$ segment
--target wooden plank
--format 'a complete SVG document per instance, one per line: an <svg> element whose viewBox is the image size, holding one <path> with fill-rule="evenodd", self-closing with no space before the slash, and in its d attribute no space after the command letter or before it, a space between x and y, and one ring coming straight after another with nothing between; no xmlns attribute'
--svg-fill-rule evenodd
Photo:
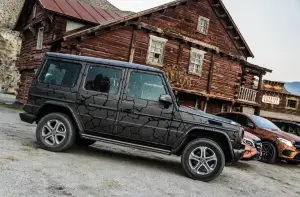
<svg viewBox="0 0 300 197"><path fill-rule="evenodd" d="M130 50L129 62L132 63L133 63L135 51L136 39L137 33L135 29L134 27L132 34L132 36Z"/></svg>

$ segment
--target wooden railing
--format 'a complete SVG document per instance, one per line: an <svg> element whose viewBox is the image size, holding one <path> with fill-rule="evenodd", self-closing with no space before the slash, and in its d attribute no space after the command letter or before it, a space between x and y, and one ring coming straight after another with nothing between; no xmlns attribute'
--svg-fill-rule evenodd
<svg viewBox="0 0 300 197"><path fill-rule="evenodd" d="M256 103L256 99L258 91L251 89L243 87L240 87L239 89L238 100L244 101L247 102Z"/></svg>

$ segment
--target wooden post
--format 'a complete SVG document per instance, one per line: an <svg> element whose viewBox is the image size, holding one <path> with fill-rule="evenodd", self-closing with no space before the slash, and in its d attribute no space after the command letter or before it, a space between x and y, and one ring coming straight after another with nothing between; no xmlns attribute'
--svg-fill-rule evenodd
<svg viewBox="0 0 300 197"><path fill-rule="evenodd" d="M211 92L212 87L212 83L214 71L214 54L212 51L211 62L209 76L208 84L207 89L207 93L210 94Z"/></svg>
<svg viewBox="0 0 300 197"><path fill-rule="evenodd" d="M179 64L180 65L182 61L183 48L183 44L180 44L179 47L179 51L177 60L177 64Z"/></svg>
<svg viewBox="0 0 300 197"><path fill-rule="evenodd" d="M133 31L131 41L130 53L129 60L130 63L133 63L135 51L136 39L137 32L135 28L136 27L133 27Z"/></svg>
<svg viewBox="0 0 300 197"><path fill-rule="evenodd" d="M262 88L263 84L262 85L263 81L263 75L262 71L259 75L258 91L256 99L256 103L260 104L258 105L260 106L255 107L255 111L254 114L258 116L260 115L260 111L261 97Z"/></svg>

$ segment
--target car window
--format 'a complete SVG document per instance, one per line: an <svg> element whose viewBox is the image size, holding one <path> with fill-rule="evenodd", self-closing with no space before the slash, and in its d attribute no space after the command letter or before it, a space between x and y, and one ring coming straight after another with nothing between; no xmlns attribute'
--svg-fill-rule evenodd
<svg viewBox="0 0 300 197"><path fill-rule="evenodd" d="M243 115L239 115L237 121L240 125L247 127L254 128L254 124L253 123L248 117Z"/></svg>
<svg viewBox="0 0 300 197"><path fill-rule="evenodd" d="M235 122L237 122L237 114L225 114L227 113L223 114L223 117L231 120Z"/></svg>
<svg viewBox="0 0 300 197"><path fill-rule="evenodd" d="M258 127L265 129L267 129L275 131L280 131L280 130L275 124L270 121L266 119L255 115L251 115L252 120L253 120Z"/></svg>
<svg viewBox="0 0 300 197"><path fill-rule="evenodd" d="M68 62L65 62L57 60L49 60L44 67L39 79L39 82L53 85L57 85L67 87L73 87L75 84L81 69L81 64Z"/></svg>
<svg viewBox="0 0 300 197"><path fill-rule="evenodd" d="M153 74L137 72L131 72L127 92L127 96L135 98L140 99L155 101L159 101L159 97L166 94L166 93L161 76Z"/></svg>
<svg viewBox="0 0 300 197"><path fill-rule="evenodd" d="M119 92L121 79L122 75L122 70L120 69L98 66L90 66L89 69L85 84L85 89L99 92L103 93L116 94Z"/></svg>

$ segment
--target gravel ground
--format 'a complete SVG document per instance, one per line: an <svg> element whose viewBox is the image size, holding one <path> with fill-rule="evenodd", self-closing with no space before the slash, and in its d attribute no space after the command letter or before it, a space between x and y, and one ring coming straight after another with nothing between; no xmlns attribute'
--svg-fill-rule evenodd
<svg viewBox="0 0 300 197"><path fill-rule="evenodd" d="M101 143L96 144L92 147L84 148L75 147L66 153L53 153L42 150L37 146L34 135L35 126L24 123L19 120L18 112L0 107L0 196L32 196L36 197L57 196L126 196L130 197L141 196L204 196L212 197L233 196L248 196L271 197L279 196L300 197L300 167L281 163L270 165L256 161L240 162L232 166L226 166L220 177L209 183L195 181L185 177L180 165L180 158L152 153Z"/></svg>

